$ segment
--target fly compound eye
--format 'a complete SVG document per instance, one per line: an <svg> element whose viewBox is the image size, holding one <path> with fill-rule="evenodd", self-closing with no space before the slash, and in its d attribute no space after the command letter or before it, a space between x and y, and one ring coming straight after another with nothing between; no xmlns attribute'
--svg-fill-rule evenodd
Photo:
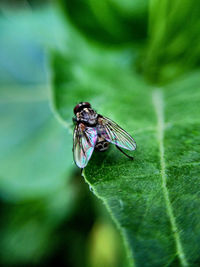
<svg viewBox="0 0 200 267"><path fill-rule="evenodd" d="M74 109L74 115L75 113L75 116L78 111L81 105L82 104L79 104L75 106Z"/></svg>
<svg viewBox="0 0 200 267"><path fill-rule="evenodd" d="M91 108L91 106L89 102L81 102L75 106L74 111L75 116L76 114L76 113L81 111L82 109L87 108Z"/></svg>
<svg viewBox="0 0 200 267"><path fill-rule="evenodd" d="M83 102L82 105L86 107L91 108L91 104L88 102Z"/></svg>

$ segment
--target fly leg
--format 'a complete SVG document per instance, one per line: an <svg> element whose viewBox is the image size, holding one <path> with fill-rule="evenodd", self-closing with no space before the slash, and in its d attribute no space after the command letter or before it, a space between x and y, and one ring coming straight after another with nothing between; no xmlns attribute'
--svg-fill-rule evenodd
<svg viewBox="0 0 200 267"><path fill-rule="evenodd" d="M130 159L133 160L135 159L131 156L130 156L123 151L120 147L116 145L116 148L120 151L126 156Z"/></svg>

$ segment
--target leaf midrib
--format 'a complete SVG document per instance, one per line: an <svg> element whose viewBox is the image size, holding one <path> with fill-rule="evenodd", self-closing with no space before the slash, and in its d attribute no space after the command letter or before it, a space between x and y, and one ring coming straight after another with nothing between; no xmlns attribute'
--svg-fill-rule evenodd
<svg viewBox="0 0 200 267"><path fill-rule="evenodd" d="M185 256L181 242L178 229L173 211L171 204L167 187L167 181L166 168L165 159L164 138L165 122L164 115L164 103L163 94L162 90L158 89L157 89L152 92L152 98L153 104L157 118L157 134L159 146L160 156L160 173L162 181L162 187L163 191L164 199L166 203L166 207L171 226L174 240L175 240L175 243L177 251L177 255L180 261L180 264L185 267L188 266L188 263Z"/></svg>

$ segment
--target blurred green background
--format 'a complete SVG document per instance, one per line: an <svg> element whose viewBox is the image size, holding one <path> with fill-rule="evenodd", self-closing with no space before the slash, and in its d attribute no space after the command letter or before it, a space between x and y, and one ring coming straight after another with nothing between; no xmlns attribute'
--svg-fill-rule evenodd
<svg viewBox="0 0 200 267"><path fill-rule="evenodd" d="M67 50L75 62L77 50L81 53L82 47L77 44L77 38L84 38L92 47L104 50L111 54L121 50L121 62L130 64L133 70L145 77L149 84L161 85L166 84L182 74L189 72L198 67L200 63L200 18L200 2L186 0L178 1L116 0L79 0L47 1L5 0L0 2L0 123L1 127L0 136L0 211L1 215L0 228L0 260L2 266L52 266L56 265L73 267L84 266L98 267L105 266L113 267L128 266L126 254L122 238L106 211L104 206L91 192L73 163L72 152L72 137L70 132L59 124L50 107L50 55L53 51L62 54Z"/></svg>
<svg viewBox="0 0 200 267"><path fill-rule="evenodd" d="M54 117L49 104L49 97L48 56L50 50L62 51L65 47L66 35L66 29L56 6L48 1L5 1L0 4L0 121L1 128L0 135L0 212L1 216L0 227L0 266L121 266L127 262L121 238L102 204L95 198L73 164L72 151L72 137L68 130L63 128Z"/></svg>

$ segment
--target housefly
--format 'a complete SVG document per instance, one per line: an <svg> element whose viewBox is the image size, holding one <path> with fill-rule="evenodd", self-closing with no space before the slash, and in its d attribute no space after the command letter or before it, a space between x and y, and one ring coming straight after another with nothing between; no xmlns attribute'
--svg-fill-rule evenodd
<svg viewBox="0 0 200 267"><path fill-rule="evenodd" d="M136 143L132 137L116 123L108 118L103 116L99 114L91 107L90 103L86 102L81 102L75 106L74 111L75 116L73 119L75 125L73 137L73 152L74 160L77 166L82 169L87 165L91 157L94 150L103 151L107 150L110 143L114 144L119 150L129 158L132 159L134 158L125 153L121 148L123 148L131 151L136 149Z"/></svg>

